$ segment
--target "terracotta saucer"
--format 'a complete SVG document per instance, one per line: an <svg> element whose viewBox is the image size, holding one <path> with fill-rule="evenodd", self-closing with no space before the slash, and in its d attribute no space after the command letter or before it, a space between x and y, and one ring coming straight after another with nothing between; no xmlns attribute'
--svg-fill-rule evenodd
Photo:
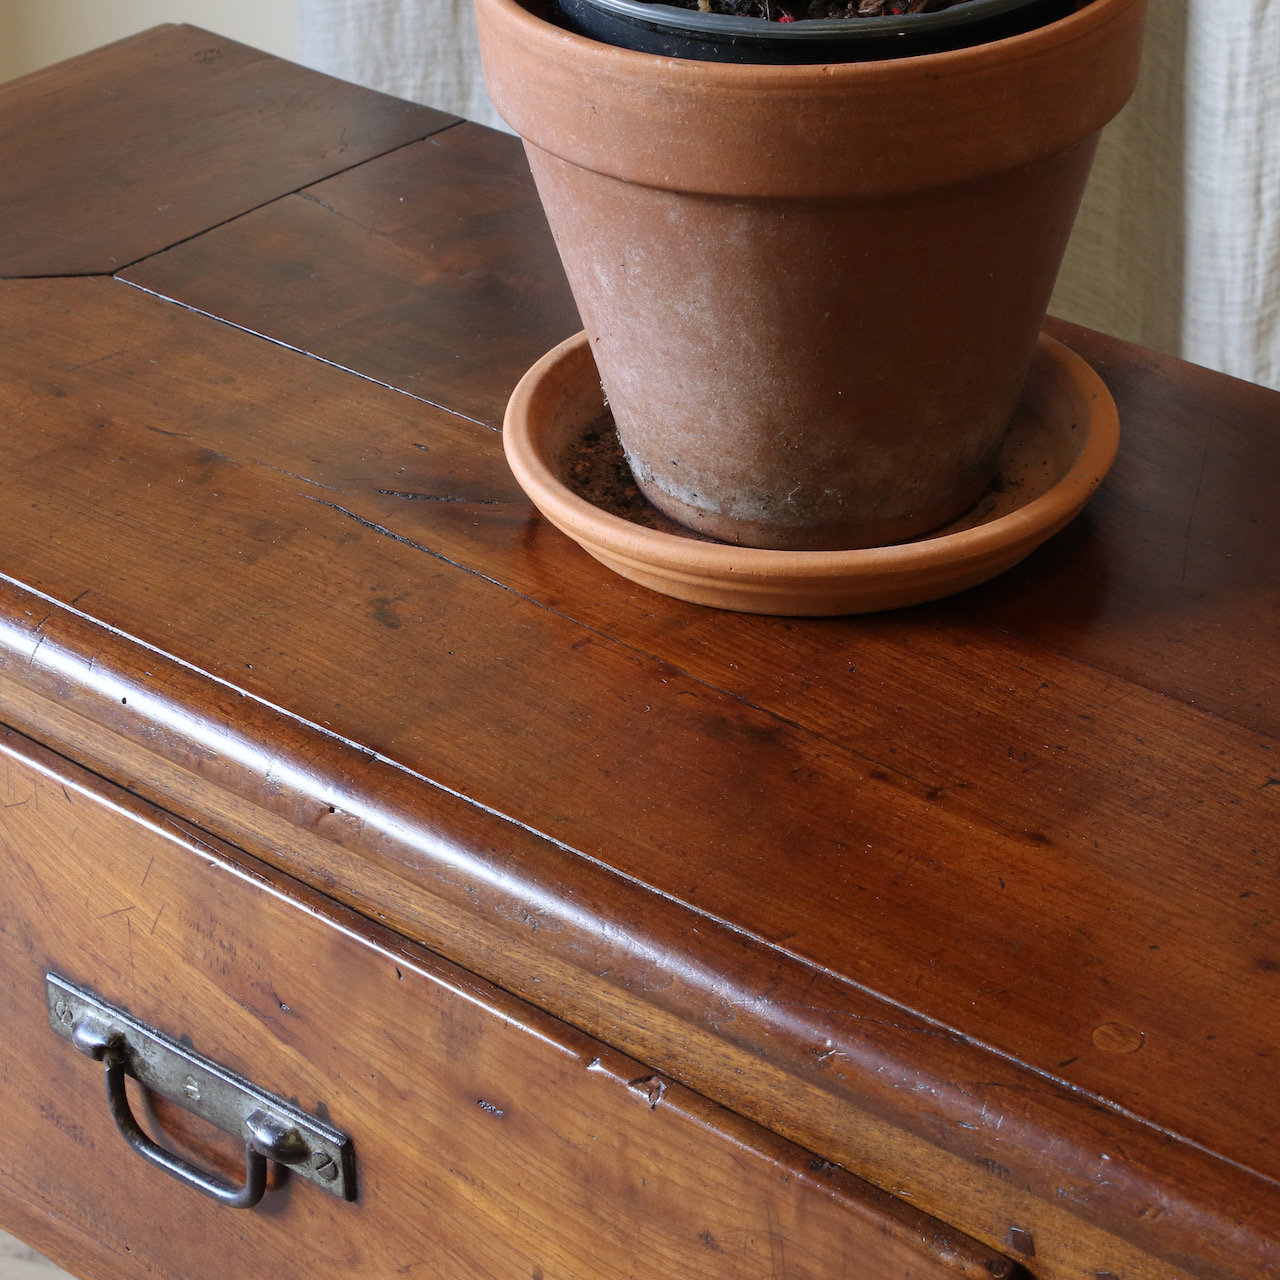
<svg viewBox="0 0 1280 1280"><path fill-rule="evenodd" d="M505 451L516 479L544 516L609 568L656 591L687 601L743 612L816 616L878 611L937 599L986 581L1017 563L1076 516L1108 471L1117 451L1119 428L1116 406L1101 380L1080 356L1042 333L1023 396L1011 422L995 482L979 502L950 525L911 542L860 550L795 552L746 548L707 540L685 531L617 484L620 455L585 332L555 347L526 373L511 396L504 423ZM601 474L613 472L612 491L598 483Z"/></svg>

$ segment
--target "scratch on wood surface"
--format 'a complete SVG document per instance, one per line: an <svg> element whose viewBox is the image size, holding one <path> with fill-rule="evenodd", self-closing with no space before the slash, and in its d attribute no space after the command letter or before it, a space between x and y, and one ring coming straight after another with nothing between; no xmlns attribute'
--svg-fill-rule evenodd
<svg viewBox="0 0 1280 1280"><path fill-rule="evenodd" d="M90 368L96 365L128 353L128 349L121 349L80 364L69 366L62 370L66 372L75 372Z"/></svg>
<svg viewBox="0 0 1280 1280"><path fill-rule="evenodd" d="M375 233L385 238L391 238L384 232L376 231L376 218L374 223L366 223L352 217L344 211L306 191L299 191L294 193L298 197L323 208L341 219L366 232L366 238L370 238Z"/></svg>
<svg viewBox="0 0 1280 1280"><path fill-rule="evenodd" d="M58 923L62 917L55 912L36 867L28 859L20 859L16 865L17 875L25 884L29 893L39 899L45 918L54 924L61 937L61 929Z"/></svg>
<svg viewBox="0 0 1280 1280"><path fill-rule="evenodd" d="M95 918L100 920L127 913L136 909L136 904L110 911Z"/></svg>
<svg viewBox="0 0 1280 1280"><path fill-rule="evenodd" d="M1201 491L1215 423L1211 417L1207 427L1195 491L1188 516L1185 534L1180 578L1178 583L1185 586L1189 557L1189 550L1196 511Z"/></svg>
<svg viewBox="0 0 1280 1280"><path fill-rule="evenodd" d="M217 855L218 851L215 846L202 839L196 831L183 821L166 815L162 815L162 821L192 844ZM210 865L219 865L211 860Z"/></svg>
<svg viewBox="0 0 1280 1280"><path fill-rule="evenodd" d="M786 1236L780 1222L773 1202L769 1201L767 1207L767 1231L769 1243L771 1263L771 1276L786 1276Z"/></svg>
<svg viewBox="0 0 1280 1280"><path fill-rule="evenodd" d="M459 496L430 494L411 491L396 491L385 489L377 489L378 494L408 501L436 502L475 505L502 505L498 500L473 498Z"/></svg>
<svg viewBox="0 0 1280 1280"><path fill-rule="evenodd" d="M266 462L258 461L256 465L262 466L310 485L323 489L336 492L342 491L335 487Z"/></svg>
<svg viewBox="0 0 1280 1280"><path fill-rule="evenodd" d="M591 1151L590 1147L574 1142L556 1129L545 1119L535 1113L526 1113L556 1139L573 1150L583 1154Z"/></svg>

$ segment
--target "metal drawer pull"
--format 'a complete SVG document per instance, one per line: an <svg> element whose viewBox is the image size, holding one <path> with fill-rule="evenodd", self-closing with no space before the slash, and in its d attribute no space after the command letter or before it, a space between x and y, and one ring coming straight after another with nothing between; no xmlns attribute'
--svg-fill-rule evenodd
<svg viewBox="0 0 1280 1280"><path fill-rule="evenodd" d="M58 975L46 974L46 991L51 1027L88 1056L104 1063L106 1091L111 1114L121 1134L136 1152L174 1177L227 1207L248 1208L258 1203L266 1189L267 1159L274 1160L346 1200L355 1199L354 1157L348 1136L165 1036ZM193 1165L156 1144L139 1126L130 1108L125 1083L126 1076L245 1142L246 1177L243 1186L236 1186Z"/></svg>
<svg viewBox="0 0 1280 1280"><path fill-rule="evenodd" d="M253 1139L246 1139L246 1175L244 1185L238 1188L200 1169L157 1145L141 1130L131 1112L125 1085L125 1056L122 1042L118 1037L107 1041L99 1035L100 1028L92 1026L80 1023L73 1036L73 1041L82 1051L105 1062L106 1091L111 1112L118 1129L135 1151L165 1171L227 1207L246 1208L256 1205L263 1196L266 1186L266 1157L254 1148Z"/></svg>

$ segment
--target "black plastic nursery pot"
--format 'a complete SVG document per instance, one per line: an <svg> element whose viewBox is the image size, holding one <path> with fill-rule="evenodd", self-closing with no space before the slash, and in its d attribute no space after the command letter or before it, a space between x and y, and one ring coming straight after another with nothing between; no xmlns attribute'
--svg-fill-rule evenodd
<svg viewBox="0 0 1280 1280"><path fill-rule="evenodd" d="M548 0L548 18L569 31L617 47L665 56L706 61L767 64L806 64L874 61L955 50L1027 32L1058 19L1081 7L1081 0L969 0L938 12L841 19L805 19L787 22L696 11L643 0Z"/></svg>

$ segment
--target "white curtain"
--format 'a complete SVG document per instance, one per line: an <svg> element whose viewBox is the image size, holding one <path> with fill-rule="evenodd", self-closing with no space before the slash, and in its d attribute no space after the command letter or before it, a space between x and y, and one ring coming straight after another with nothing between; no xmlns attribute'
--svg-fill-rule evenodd
<svg viewBox="0 0 1280 1280"><path fill-rule="evenodd" d="M482 80L472 0L299 0L299 59L304 65L390 94L433 106L509 132L489 102Z"/></svg>
<svg viewBox="0 0 1280 1280"><path fill-rule="evenodd" d="M1142 75L1130 104L1104 131L1093 170L1051 304L1051 313L1171 354L1180 354L1186 233L1183 182L1185 142L1184 68L1187 45L1187 0L1150 0ZM1223 5L1239 0L1208 0Z"/></svg>
<svg viewBox="0 0 1280 1280"><path fill-rule="evenodd" d="M1130 105L1106 131L1053 301L1055 314L1280 390L1280 0L1151 0L1143 79ZM301 61L321 70L504 129L483 90L470 0L299 0Z"/></svg>
<svg viewBox="0 0 1280 1280"><path fill-rule="evenodd" d="M1191 0L1188 34L1186 186L1187 234L1183 347L1188 359L1280 389L1280 0Z"/></svg>

